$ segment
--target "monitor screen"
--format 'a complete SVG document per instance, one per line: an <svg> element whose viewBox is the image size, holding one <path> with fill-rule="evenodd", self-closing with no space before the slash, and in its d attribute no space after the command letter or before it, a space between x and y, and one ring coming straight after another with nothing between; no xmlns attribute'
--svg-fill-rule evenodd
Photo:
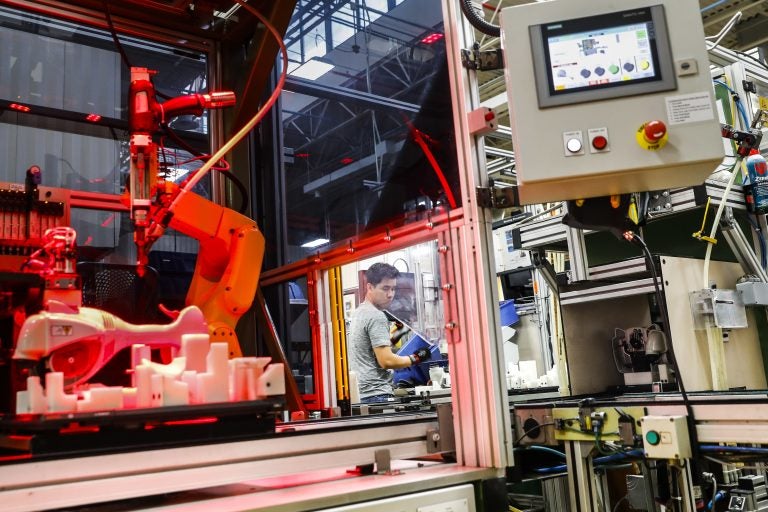
<svg viewBox="0 0 768 512"><path fill-rule="evenodd" d="M606 14L542 24L531 27L532 45L540 105L547 106L574 103L675 88L675 79L672 72L671 59L662 6L653 6ZM622 89L610 93L609 89Z"/></svg>

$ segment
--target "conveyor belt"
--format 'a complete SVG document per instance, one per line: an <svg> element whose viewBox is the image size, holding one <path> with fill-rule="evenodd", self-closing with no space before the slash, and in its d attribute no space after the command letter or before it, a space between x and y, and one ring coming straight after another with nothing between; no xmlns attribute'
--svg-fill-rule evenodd
<svg viewBox="0 0 768 512"><path fill-rule="evenodd" d="M146 449L95 455L72 456L65 458L27 458L0 466L0 499L4 510L40 510L56 507L65 507L229 484L262 478L289 475L305 470L344 467L352 468L374 462L377 450L388 450L391 459L409 459L428 455L427 432L439 428L435 413L404 413L387 416L351 418L286 424L279 427L278 432L257 439L199 444L191 446Z"/></svg>

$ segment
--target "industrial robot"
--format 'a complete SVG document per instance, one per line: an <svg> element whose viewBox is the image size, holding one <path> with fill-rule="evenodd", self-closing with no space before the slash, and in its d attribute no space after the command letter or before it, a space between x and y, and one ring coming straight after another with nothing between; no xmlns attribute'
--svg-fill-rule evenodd
<svg viewBox="0 0 768 512"><path fill-rule="evenodd" d="M256 294L264 248L264 238L254 220L189 191L200 178L194 179L194 172L180 185L161 177L158 160L159 145L156 139L162 127L175 117L183 115L201 115L205 109L223 108L234 104L235 97L233 92L218 92L184 95L159 103L151 77L155 73L149 69L133 67L129 95L130 173L125 200L130 210L137 253L137 273L141 276L146 270L148 255L154 243L170 228L199 241L199 251L195 269L185 300L186 309L181 313L163 309L174 321L172 325L181 326L189 308L196 307L202 312L202 319L194 321L196 331L203 319L212 342L227 342L230 358L241 357L242 352L235 328L240 318L250 307ZM167 338L172 326L137 326L107 318L108 314L95 314L93 308L80 307L79 301L50 300L47 305L47 310L38 314L42 318L28 319L29 329L35 329L33 319L39 324L61 323L60 318L68 318L75 327L41 344L39 337L20 335L14 358L42 363L60 360L59 353L70 362L66 365L79 368L76 378L67 380L70 385L83 383L111 358L118 350L103 352L100 357L92 357L93 350L78 349L78 345L90 345L95 331L111 339L117 337L136 338L130 335L134 331L145 336L148 344L152 344L153 331L161 338ZM68 251L65 260L72 259L71 243L62 244ZM35 269L49 274L58 272L57 268ZM86 369L71 358L84 357ZM76 328L80 323L89 325L87 329ZM30 260L35 264L39 258Z"/></svg>

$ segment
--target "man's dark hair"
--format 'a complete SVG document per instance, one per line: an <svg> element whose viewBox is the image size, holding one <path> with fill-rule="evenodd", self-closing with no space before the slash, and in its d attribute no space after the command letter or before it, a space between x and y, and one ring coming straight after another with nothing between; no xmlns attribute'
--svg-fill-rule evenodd
<svg viewBox="0 0 768 512"><path fill-rule="evenodd" d="M396 279L399 275L399 271L394 266L384 263L373 263L365 272L367 282L374 286L378 285L383 279Z"/></svg>

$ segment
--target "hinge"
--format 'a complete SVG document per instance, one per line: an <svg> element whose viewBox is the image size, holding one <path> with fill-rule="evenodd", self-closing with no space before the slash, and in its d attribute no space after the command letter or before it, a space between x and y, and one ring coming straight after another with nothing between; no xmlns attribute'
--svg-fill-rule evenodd
<svg viewBox="0 0 768 512"><path fill-rule="evenodd" d="M476 195L479 206L485 208L492 208L501 209L508 208L520 205L518 190L517 186L497 187L491 182L489 187L476 187Z"/></svg>
<svg viewBox="0 0 768 512"><path fill-rule="evenodd" d="M463 67L471 70L482 71L495 70L504 68L504 61L502 49L484 50L479 50L479 44L475 43L471 49L461 49L461 59Z"/></svg>

